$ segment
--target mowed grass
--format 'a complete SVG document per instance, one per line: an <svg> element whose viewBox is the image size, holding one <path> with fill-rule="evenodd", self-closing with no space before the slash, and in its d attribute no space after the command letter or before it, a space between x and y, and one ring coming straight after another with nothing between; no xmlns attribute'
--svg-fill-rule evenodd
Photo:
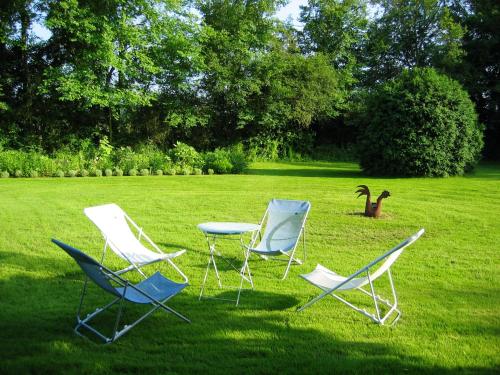
<svg viewBox="0 0 500 375"><path fill-rule="evenodd" d="M345 163L255 163L247 175L0 180L0 373L112 373L130 372L153 373L384 373L497 373L500 369L500 256L500 164L484 164L469 176L439 179L369 178L361 174L357 165ZM84 277L74 261L49 241L53 237L66 242L99 259L103 243L100 233L82 213L84 207L115 201L165 250L188 249L176 262L190 278L190 286L168 304L193 320L191 325L159 310L110 346L76 336L72 331ZM312 207L307 224L307 262L301 266L293 266L286 281L280 280L286 263L252 258L251 264L256 290L243 292L239 306L221 300L197 299L208 258L206 243L196 224L208 221L258 222L271 198L310 200ZM346 276L421 228L427 229L425 235L404 253L392 269L403 315L395 328L380 326L329 297L298 314L296 310L319 292L297 275L311 271L318 262ZM356 199L354 192L358 184L367 184L375 196L387 188L392 196L384 202L383 217L379 220L362 217L364 198ZM95 287L89 291L87 312L108 301L110 297ZM220 250L236 261L243 258L237 241L220 242ZM218 290L211 274L208 295L234 298L234 290ZM224 283L237 285L237 275L219 260ZM127 305L125 323L145 312L144 307ZM106 264L115 269L123 265L114 254L107 254ZM114 317L110 313L96 322L101 329L111 325ZM165 264L147 268L150 274L158 268L165 274L173 275ZM387 294L386 278L381 278L375 285ZM369 307L369 300L353 295L354 301Z"/></svg>

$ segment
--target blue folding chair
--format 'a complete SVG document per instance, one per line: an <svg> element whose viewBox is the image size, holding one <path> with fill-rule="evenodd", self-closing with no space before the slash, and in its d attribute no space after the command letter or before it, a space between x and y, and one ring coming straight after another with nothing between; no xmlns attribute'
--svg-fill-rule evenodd
<svg viewBox="0 0 500 375"><path fill-rule="evenodd" d="M184 289L189 283L177 283L168 279L158 272L146 279L136 284L131 283L114 272L107 268L79 250L52 238L52 242L60 247L77 262L86 275L86 277L77 314L77 324L74 329L78 335L83 336L79 331L80 327L85 327L107 343L113 342L123 335L159 308L171 313L189 323L190 320L166 305L165 302L172 298ZM83 320L80 316L89 278L95 283L104 290L115 297L113 301L89 314ZM109 338L87 323L96 316L119 302L119 306L112 334ZM131 324L125 326L120 330L118 330L123 307L123 301L139 304L148 304L154 307Z"/></svg>
<svg viewBox="0 0 500 375"><path fill-rule="evenodd" d="M248 260L251 253L255 253L265 259L269 256L273 257L283 255L288 256L288 263L282 279L286 278L292 262L302 264L301 260L294 257L295 251L298 245L301 235L303 240L304 262L306 255L305 232L305 225L311 206L310 202L306 201L294 200L272 199L269 204L265 213L260 223L260 230L254 234L250 246L246 247L246 255L244 267L248 267ZM261 240L256 244L258 236ZM262 235L262 232L265 222L265 228Z"/></svg>

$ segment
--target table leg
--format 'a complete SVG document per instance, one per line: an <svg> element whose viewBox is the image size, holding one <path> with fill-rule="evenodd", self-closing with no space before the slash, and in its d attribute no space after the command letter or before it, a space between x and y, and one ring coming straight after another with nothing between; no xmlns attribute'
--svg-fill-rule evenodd
<svg viewBox="0 0 500 375"><path fill-rule="evenodd" d="M203 282L201 288L199 299L200 301L201 299L203 294L209 271L211 263L213 263L214 268L219 287L222 288L221 280L218 271L214 255L215 253L215 236L213 236L212 241L211 243L210 238L207 234L206 238L209 249L209 253L210 253L208 262Z"/></svg>

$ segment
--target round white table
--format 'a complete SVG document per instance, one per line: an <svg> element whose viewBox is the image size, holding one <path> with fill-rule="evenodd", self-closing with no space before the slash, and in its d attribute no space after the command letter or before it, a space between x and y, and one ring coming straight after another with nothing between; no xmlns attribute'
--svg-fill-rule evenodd
<svg viewBox="0 0 500 375"><path fill-rule="evenodd" d="M201 289L199 299L202 298L206 281L211 264L212 264L218 281L219 288L222 288L222 284L215 260L215 255L225 259L228 264L232 267L240 274L241 280L236 301L236 305L238 305L241 292L243 285L243 281L249 282L253 290L253 282L248 265L247 257L245 253L245 260L241 268L241 269L236 268L232 262L231 262L216 251L216 239L220 236L228 236L239 235L241 247L246 249L243 239L243 235L246 233L255 232L260 230L260 225L251 223L225 222L207 222L205 223L198 224L198 228L203 232L206 238L210 254L207 267ZM256 239L256 236L252 236L250 247Z"/></svg>

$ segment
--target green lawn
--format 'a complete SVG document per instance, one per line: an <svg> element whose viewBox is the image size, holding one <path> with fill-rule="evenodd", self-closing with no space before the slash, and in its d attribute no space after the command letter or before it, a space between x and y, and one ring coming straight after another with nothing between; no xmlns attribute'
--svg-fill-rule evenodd
<svg viewBox="0 0 500 375"><path fill-rule="evenodd" d="M494 373L500 371L500 220L500 164L483 164L471 176L441 179L366 178L355 164L347 163L257 163L247 175L32 179L0 179L0 373L136 372L151 373L345 373L457 372ZM119 204L160 246L169 251L181 247L188 250L177 262L190 279L190 286L169 304L192 320L191 325L159 310L112 345L103 345L77 336L72 332L83 276L74 261L49 241L53 236L98 257L103 246L100 234L82 213L84 207L111 202ZM252 258L251 264L256 290L242 292L240 306L217 300L197 300L208 257L206 244L195 224L207 221L237 221L258 222L270 198L310 199L312 207L307 225L308 260L303 266L293 266L286 281L280 281L285 263ZM317 294L315 289L297 276L313 269L318 262L342 274L349 274L423 226L427 233L404 253L392 269L403 315L395 328L378 326L330 297L297 314L296 309ZM385 188L393 194L385 203L383 219L375 220L359 215L364 205L363 198L355 199L354 189L364 182L377 195ZM234 241L225 241L220 249L239 260L243 254ZM94 287L89 300L93 308L109 299ZM232 298L233 290L218 290L212 277L208 294ZM235 275L220 262L223 279L236 284ZM145 309L133 306L128 309L124 318L134 318ZM110 254L106 263L115 269L123 264ZM111 316L105 316L98 324L111 323ZM168 274L168 267L161 265L160 270ZM385 278L379 281L385 291Z"/></svg>

